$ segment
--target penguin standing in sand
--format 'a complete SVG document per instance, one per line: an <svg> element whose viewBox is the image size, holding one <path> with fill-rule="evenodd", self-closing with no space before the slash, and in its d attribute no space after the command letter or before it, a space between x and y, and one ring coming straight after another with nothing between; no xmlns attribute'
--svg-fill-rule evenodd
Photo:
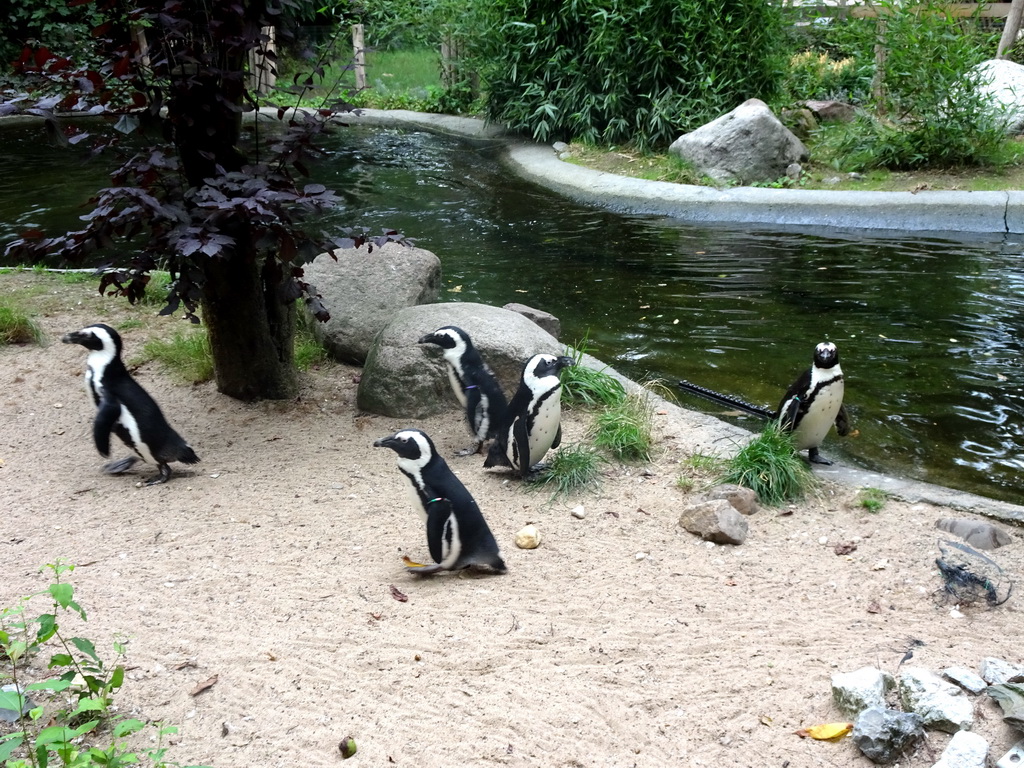
<svg viewBox="0 0 1024 768"><path fill-rule="evenodd" d="M420 575L428 575L447 570L452 571L467 569L490 573L504 573L508 569L500 556L496 541L471 494L452 472L427 435L419 429L404 429L388 437L377 440L373 446L391 448L398 456L398 467L410 482L409 490L414 508L426 524L429 551L435 563L431 565L420 564L403 557L407 570Z"/></svg>
<svg viewBox="0 0 1024 768"><path fill-rule="evenodd" d="M139 458L158 467L160 473L145 484L153 485L167 482L171 475L169 462L176 461L188 464L198 463L199 459L193 450L168 423L154 400L130 375L122 362L122 341L115 329L103 324L95 324L61 337L63 342L79 344L89 350L86 365L85 386L97 408L93 426L94 445L103 457L109 456L111 431L138 455L106 463L103 470L109 474L120 474L132 467Z"/></svg>
<svg viewBox="0 0 1024 768"><path fill-rule="evenodd" d="M468 426L475 439L474 445L459 451L456 455L463 456L478 453L485 441L495 436L498 424L503 417L507 406L506 397L492 370L485 363L466 332L457 326L445 326L418 339L419 344L433 344L442 348L450 383L453 391L465 411Z"/></svg>
<svg viewBox="0 0 1024 768"><path fill-rule="evenodd" d="M520 386L510 402L503 422L485 460L484 467L502 466L513 467L525 480L551 447L556 449L561 442L560 413L561 382L559 376L561 369L575 364L571 357L539 354L529 359L524 366Z"/></svg>
<svg viewBox="0 0 1024 768"><path fill-rule="evenodd" d="M809 462L827 465L833 463L819 455L819 447L834 423L840 437L850 434L849 420L843 403L844 391L844 376L840 366L838 349L832 342L821 342L815 349L811 368L805 371L788 389L775 412L717 392L683 381L678 384L684 390L725 406L736 408L752 415L771 420L777 420L781 428L793 433L796 450L807 449Z"/></svg>

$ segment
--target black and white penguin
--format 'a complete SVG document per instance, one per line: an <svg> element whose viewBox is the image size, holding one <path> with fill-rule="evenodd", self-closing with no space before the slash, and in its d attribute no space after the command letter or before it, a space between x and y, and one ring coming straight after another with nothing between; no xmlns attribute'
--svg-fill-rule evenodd
<svg viewBox="0 0 1024 768"><path fill-rule="evenodd" d="M433 565L418 564L404 557L407 570L422 575L467 569L491 573L503 573L508 569L499 554L498 546L475 500L437 452L431 439L421 430L409 428L376 441L373 446L390 448L398 454L397 466L409 481L409 490L413 507L425 523L430 554L435 561Z"/></svg>
<svg viewBox="0 0 1024 768"><path fill-rule="evenodd" d="M821 342L815 349L812 366L803 372L789 388L774 412L732 397L683 381L678 382L681 388L725 406L732 407L762 418L776 420L783 429L793 432L796 450L807 449L809 462L827 465L832 463L820 455L819 448L833 423L841 437L850 434L849 419L843 403L845 385L837 348L832 342Z"/></svg>
<svg viewBox="0 0 1024 768"><path fill-rule="evenodd" d="M485 460L484 467L507 466L517 470L524 480L550 449L558 447L561 441L560 414L561 382L558 374L563 368L575 365L572 357L538 354L529 359L524 366L519 388L510 402L503 422Z"/></svg>
<svg viewBox="0 0 1024 768"><path fill-rule="evenodd" d="M103 470L109 474L119 474L129 469L139 458L158 467L160 473L145 484L150 485L165 483L171 476L169 462L176 461L189 464L197 463L199 459L193 450L168 423L154 400L130 375L122 361L122 341L115 329L103 324L95 324L63 336L61 341L83 345L89 352L86 363L85 387L97 408L93 426L94 442L100 454L106 458L110 452L110 437L111 431L138 455L106 463Z"/></svg>
<svg viewBox="0 0 1024 768"><path fill-rule="evenodd" d="M417 343L437 345L442 349L452 390L464 408L468 427L475 440L473 445L458 452L459 457L478 453L484 442L494 436L507 407L506 397L492 370L485 363L466 332L457 326L445 326L420 338Z"/></svg>

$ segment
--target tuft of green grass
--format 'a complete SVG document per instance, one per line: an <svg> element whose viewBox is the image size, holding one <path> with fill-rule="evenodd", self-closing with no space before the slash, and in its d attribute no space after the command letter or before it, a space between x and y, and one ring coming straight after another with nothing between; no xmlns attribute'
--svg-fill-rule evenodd
<svg viewBox="0 0 1024 768"><path fill-rule="evenodd" d="M857 495L857 501L861 507L872 513L876 513L880 511L888 499L888 493L881 489L870 487L866 487L860 489Z"/></svg>
<svg viewBox="0 0 1024 768"><path fill-rule="evenodd" d="M624 397L620 402L605 409L598 414L595 420L593 438L595 446L606 450L615 458L625 461L649 461L652 442L653 406L647 393L642 391Z"/></svg>
<svg viewBox="0 0 1024 768"><path fill-rule="evenodd" d="M146 285L146 289L140 303L144 305L155 306L163 306L166 304L171 281L170 273L165 271L155 270L150 273L150 280Z"/></svg>
<svg viewBox="0 0 1024 768"><path fill-rule="evenodd" d="M39 327L29 316L18 309L5 304L0 304L0 344L6 345L17 344L42 343L42 333Z"/></svg>
<svg viewBox="0 0 1024 768"><path fill-rule="evenodd" d="M792 434L782 430L774 423L770 423L763 432L752 440L732 459L727 462L727 469L721 479L726 482L745 486L755 491L763 504L777 506L787 501L803 498L815 483L814 477L805 463L796 452Z"/></svg>
<svg viewBox="0 0 1024 768"><path fill-rule="evenodd" d="M311 315L300 306L297 312L297 321L293 353L295 365L299 370L304 371L320 366L330 360L330 355L320 342L316 338L313 331L313 324L317 322Z"/></svg>
<svg viewBox="0 0 1024 768"><path fill-rule="evenodd" d="M561 400L565 405L581 407L614 406L621 404L626 398L626 392L621 382L603 370L596 370L582 365L582 357L588 350L588 334L573 347L566 347L564 354L573 358L575 364L563 370L561 374L562 388Z"/></svg>
<svg viewBox="0 0 1024 768"><path fill-rule="evenodd" d="M580 444L574 444L569 446L565 446L556 451L548 465L529 487L541 489L553 489L552 500L584 491L596 492L600 485L600 472L603 459L593 450Z"/></svg>
<svg viewBox="0 0 1024 768"><path fill-rule="evenodd" d="M143 348L143 360L156 360L178 378L187 383L202 383L212 379L214 373L212 351L207 333L203 330L187 332L178 331L170 341L155 340L146 343Z"/></svg>
<svg viewBox="0 0 1024 768"><path fill-rule="evenodd" d="M695 453L679 461L679 466L682 473L677 477L676 487L684 491L690 491L698 485L709 485L723 473L727 462L719 456L700 453Z"/></svg>

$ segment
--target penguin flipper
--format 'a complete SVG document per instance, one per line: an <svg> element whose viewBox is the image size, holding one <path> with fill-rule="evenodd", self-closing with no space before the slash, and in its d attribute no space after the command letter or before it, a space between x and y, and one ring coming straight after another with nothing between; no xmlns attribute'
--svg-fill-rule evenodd
<svg viewBox="0 0 1024 768"><path fill-rule="evenodd" d="M779 425L782 430L787 431L791 431L796 427L801 405L801 401L798 395L794 395L787 400L780 406L779 413Z"/></svg>
<svg viewBox="0 0 1024 768"><path fill-rule="evenodd" d="M551 446L552 449L555 449L559 447L561 442L562 433L560 423Z"/></svg>
<svg viewBox="0 0 1024 768"><path fill-rule="evenodd" d="M140 459L136 456L127 456L127 457L104 464L103 471L107 474L115 475L123 473L132 467Z"/></svg>
<svg viewBox="0 0 1024 768"><path fill-rule="evenodd" d="M844 437L849 435L851 431L850 419L844 405L841 405L837 414L835 421L836 430L838 435Z"/></svg>
<svg viewBox="0 0 1024 768"><path fill-rule="evenodd" d="M105 457L110 455L110 436L115 427L121 411L121 406L119 402L110 398L104 398L99 405L93 424L93 434L95 445L100 455Z"/></svg>
<svg viewBox="0 0 1024 768"><path fill-rule="evenodd" d="M441 568L440 564L444 558L444 540L449 519L454 516L451 502L444 498L436 498L427 502L427 521L426 526L429 552L439 570Z"/></svg>
<svg viewBox="0 0 1024 768"><path fill-rule="evenodd" d="M518 466L513 468L518 468L521 478L525 480L529 476L531 467L531 459L530 436L528 430L526 418L517 418L514 422L511 430L514 443L513 455L518 461Z"/></svg>
<svg viewBox="0 0 1024 768"><path fill-rule="evenodd" d="M455 455L461 457L473 455L480 452L483 444L483 440L475 440L472 446L457 451Z"/></svg>

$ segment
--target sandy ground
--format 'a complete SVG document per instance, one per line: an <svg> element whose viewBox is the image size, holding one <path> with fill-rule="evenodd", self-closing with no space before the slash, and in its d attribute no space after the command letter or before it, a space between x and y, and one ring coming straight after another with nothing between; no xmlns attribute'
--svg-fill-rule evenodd
<svg viewBox="0 0 1024 768"><path fill-rule="evenodd" d="M3 502L1 604L46 587L40 566L60 558L79 565L71 577L89 624L73 628L105 650L116 635L127 638L127 682L117 697L120 712L180 726L169 756L175 761L223 768L338 765L340 739L354 736L359 752L345 765L451 766L870 766L848 739L835 743L800 739L794 730L842 718L831 701L830 675L871 664L893 673L909 648L913 665L939 670L955 664L975 668L986 655L1021 664L1022 595L999 607L954 607L938 599L936 518L964 516L944 508L890 501L875 515L852 503L856 488L830 485L811 501L783 510L764 509L751 517L748 542L735 548L702 542L676 525L681 509L700 495L677 487L681 460L696 449L672 412L658 414L656 458L650 467L612 467L599 494L555 502L469 457L448 459L488 518L510 570L505 576L448 575L427 580L404 573L400 557L427 558L425 534L408 504L394 454L371 443L405 426L420 426L449 457L468 437L456 411L415 424L356 412L358 369L332 365L305 375L302 394L295 402L243 404L218 394L212 385L178 385L149 363L135 373L203 459L196 467L178 467L167 486L137 487L153 468L107 477L91 442L92 407L82 390L83 350L56 343L62 333L102 319L115 326L144 312L93 295L91 286L53 287L33 275L1 276L0 294L31 289L48 345L0 349L0 498ZM989 739L998 758L1018 739L988 697L980 697L975 730ZM129 358L153 334L170 334L175 321L147 319L123 334ZM992 555L1013 578L1024 573L1022 531L1004 525L1015 541ZM950 736L936 732L901 766L931 766ZM544 536L537 550L518 550L513 535L531 521ZM587 415L572 411L563 415L567 443L584 437ZM836 555L840 542L856 543L854 552ZM578 503L586 508L584 520L569 514Z"/></svg>

